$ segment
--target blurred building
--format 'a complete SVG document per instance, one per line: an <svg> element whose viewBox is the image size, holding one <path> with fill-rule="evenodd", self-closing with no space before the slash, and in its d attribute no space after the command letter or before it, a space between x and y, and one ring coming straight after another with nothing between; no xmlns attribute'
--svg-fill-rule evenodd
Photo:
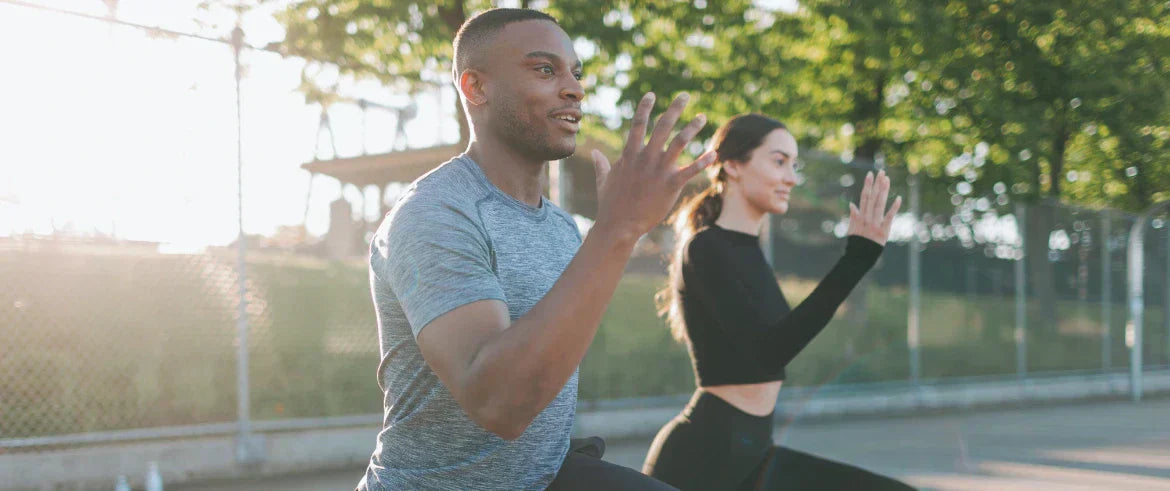
<svg viewBox="0 0 1170 491"><path fill-rule="evenodd" d="M377 189L376 197L380 218L390 210L386 200L386 189L392 183L409 183L462 152L465 147L461 144L394 151L325 160L314 160L300 166L312 174L330 176L341 182L343 186L353 186L363 191L372 187ZM545 180L545 196L570 213L593 219L597 212L597 199L595 177L590 155L592 149L598 149L615 159L617 152L599 141L584 136L579 142L575 154L568 158L551 164ZM353 220L351 206L343 197L330 204L330 224L325 239L327 255L334 258L341 258L364 254L368 246L369 235L378 225L378 221L368 222L364 218Z"/></svg>

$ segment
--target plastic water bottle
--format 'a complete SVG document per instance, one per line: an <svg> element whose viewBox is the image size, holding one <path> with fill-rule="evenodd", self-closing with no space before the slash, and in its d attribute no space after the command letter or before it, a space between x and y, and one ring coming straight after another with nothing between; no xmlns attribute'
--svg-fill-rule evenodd
<svg viewBox="0 0 1170 491"><path fill-rule="evenodd" d="M114 491L132 491L129 485L125 475L119 475L117 482L115 486Z"/></svg>
<svg viewBox="0 0 1170 491"><path fill-rule="evenodd" d="M151 461L149 464L148 470L145 481L145 491L163 491L163 481L160 474L157 462Z"/></svg>

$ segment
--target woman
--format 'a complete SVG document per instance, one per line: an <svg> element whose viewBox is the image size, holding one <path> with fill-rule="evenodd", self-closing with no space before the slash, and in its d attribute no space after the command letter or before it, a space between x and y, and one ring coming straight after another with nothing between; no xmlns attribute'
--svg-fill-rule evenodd
<svg viewBox="0 0 1170 491"><path fill-rule="evenodd" d="M698 387L688 406L656 435L642 471L679 489L911 489L900 481L772 444L772 415L788 363L821 331L853 288L881 254L901 198L885 213L890 179L883 173L867 174L859 205L851 205L846 253L803 303L790 309L759 246L758 232L767 214L787 212L790 193L796 184L797 142L781 122L755 113L735 117L717 131L712 142L717 156L710 188L683 204L674 220L679 244L670 269L670 283L659 296L676 339L687 343Z"/></svg>

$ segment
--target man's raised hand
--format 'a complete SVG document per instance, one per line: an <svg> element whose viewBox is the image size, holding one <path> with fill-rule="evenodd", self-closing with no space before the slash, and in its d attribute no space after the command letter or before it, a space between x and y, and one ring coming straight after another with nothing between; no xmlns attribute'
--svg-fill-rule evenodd
<svg viewBox="0 0 1170 491"><path fill-rule="evenodd" d="M597 224L641 236L660 222L674 206L685 183L700 172L716 158L713 150L705 153L688 166L679 168L676 164L677 159L706 123L705 115L698 115L683 128L665 145L690 97L686 94L679 95L659 118L651 131L649 141L644 144L655 94L649 93L642 98L637 108L620 158L612 164L600 151L594 150L592 155L597 176L599 208Z"/></svg>

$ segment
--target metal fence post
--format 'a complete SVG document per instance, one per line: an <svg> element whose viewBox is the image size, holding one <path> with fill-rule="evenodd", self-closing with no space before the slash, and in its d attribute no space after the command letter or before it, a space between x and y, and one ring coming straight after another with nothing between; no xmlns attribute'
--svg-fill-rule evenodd
<svg viewBox="0 0 1170 491"><path fill-rule="evenodd" d="M1025 378L1027 373L1026 312L1026 303L1025 262L1027 258L1026 249L1027 244L1025 236L1026 224L1026 208L1022 203L1016 203L1015 210L1018 234L1020 242L1020 256L1015 265L1015 288L1016 292L1015 303L1015 324L1014 337L1016 345L1016 370L1018 378Z"/></svg>
<svg viewBox="0 0 1170 491"><path fill-rule="evenodd" d="M237 137L237 190L238 208L237 269L239 292L237 321L237 418L238 430L236 446L238 463L252 463L260 460L261 456L252 431L250 416L249 359L248 326L247 313L246 238L243 225L242 142L242 115L241 78L242 74L240 56L243 46L244 33L238 25L232 30L231 39L235 68L235 92Z"/></svg>
<svg viewBox="0 0 1170 491"><path fill-rule="evenodd" d="M1144 306L1143 275L1144 259L1143 235L1146 216L1141 216L1131 228L1127 253L1128 300L1130 311L1130 317L1126 327L1126 344L1130 351L1130 375L1131 395L1134 402L1140 401L1142 396L1142 337Z"/></svg>
<svg viewBox="0 0 1170 491"><path fill-rule="evenodd" d="M1130 372L1131 394L1134 401L1139 403L1143 394L1143 347L1144 283L1144 234L1147 221L1160 209L1170 206L1170 200L1157 203L1142 213L1131 228L1127 247L1127 268L1129 319L1126 326L1126 343L1130 351Z"/></svg>
<svg viewBox="0 0 1170 491"><path fill-rule="evenodd" d="M914 225L911 235L909 246L909 305L907 335L907 340L909 351L909 358L910 378L912 383L916 384L920 382L921 372L919 347L920 333L921 255L921 243L918 233L918 228L921 219L920 200L920 185L917 175L911 175L909 180L910 194L910 207Z"/></svg>
<svg viewBox="0 0 1170 491"><path fill-rule="evenodd" d="M1101 343L1101 355L1102 371L1108 371L1112 366L1111 354L1112 266L1110 245L1111 241L1111 219L1109 210L1101 210L1101 246L1102 276L1101 305L1102 324Z"/></svg>

